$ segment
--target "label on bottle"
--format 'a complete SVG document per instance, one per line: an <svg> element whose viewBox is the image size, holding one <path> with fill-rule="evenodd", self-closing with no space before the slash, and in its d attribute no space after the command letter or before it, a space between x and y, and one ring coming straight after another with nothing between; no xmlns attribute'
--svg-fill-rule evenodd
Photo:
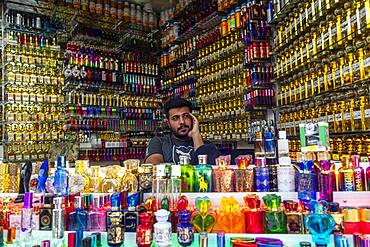
<svg viewBox="0 0 370 247"><path fill-rule="evenodd" d="M342 121L342 114L341 113L337 113L336 115L335 113L335 120L338 121Z"/></svg>
<svg viewBox="0 0 370 247"><path fill-rule="evenodd" d="M360 70L360 66L359 62L357 62L352 65L353 72L359 71Z"/></svg>
<svg viewBox="0 0 370 247"><path fill-rule="evenodd" d="M370 118L370 109L366 109L365 112L365 118Z"/></svg>
<svg viewBox="0 0 370 247"><path fill-rule="evenodd" d="M351 114L349 112L345 112L344 115L344 120L350 120L351 118Z"/></svg>
<svg viewBox="0 0 370 247"><path fill-rule="evenodd" d="M329 124L330 122L334 122L334 116L332 115L328 115L328 120Z"/></svg>
<svg viewBox="0 0 370 247"><path fill-rule="evenodd" d="M361 111L354 111L354 119L356 120L360 120L362 117Z"/></svg>

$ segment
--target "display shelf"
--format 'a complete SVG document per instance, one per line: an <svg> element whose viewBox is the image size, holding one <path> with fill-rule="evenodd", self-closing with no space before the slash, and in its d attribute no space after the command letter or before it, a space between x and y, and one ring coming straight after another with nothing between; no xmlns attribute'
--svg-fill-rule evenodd
<svg viewBox="0 0 370 247"><path fill-rule="evenodd" d="M230 242L231 238L253 238L262 237L278 239L282 240L285 246L295 247L299 247L299 242L309 242L313 244L311 234L225 234L225 247L232 247ZM38 231L32 231L33 241L40 241L47 239L52 240L52 231ZM125 237L124 245L131 247L137 246L136 241L136 233L126 232ZM207 235L208 237L208 246L212 247L217 246L217 233L211 233ZM107 243L107 232L101 232L101 238L102 246L104 247L108 246ZM180 247L177 241L177 235L172 233L172 247ZM199 234L196 233L194 237L194 241L191 247L199 247ZM349 240L350 246L353 246L353 236L346 234L345 237ZM331 234L330 242L327 247L334 247L334 238ZM84 232L84 238L90 235L94 232ZM66 231L64 240L67 241L68 231Z"/></svg>

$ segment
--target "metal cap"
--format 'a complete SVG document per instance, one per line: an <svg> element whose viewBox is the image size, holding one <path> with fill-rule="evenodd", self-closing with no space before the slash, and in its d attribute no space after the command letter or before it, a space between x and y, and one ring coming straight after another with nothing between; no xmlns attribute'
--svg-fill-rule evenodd
<svg viewBox="0 0 370 247"><path fill-rule="evenodd" d="M344 214L344 221L347 222L358 222L360 221L359 216L358 209L356 208L344 208L343 212Z"/></svg>
<svg viewBox="0 0 370 247"><path fill-rule="evenodd" d="M207 164L208 162L208 155L198 155L198 163L201 164Z"/></svg>
<svg viewBox="0 0 370 247"><path fill-rule="evenodd" d="M53 199L54 208L58 209L62 209L63 208L64 198L65 197L57 197Z"/></svg>
<svg viewBox="0 0 370 247"><path fill-rule="evenodd" d="M185 165L190 164L190 157L185 155L180 155L179 158L179 164L181 165Z"/></svg>
<svg viewBox="0 0 370 247"><path fill-rule="evenodd" d="M84 199L83 196L76 196L75 199L74 204L74 208L83 208L84 203Z"/></svg>

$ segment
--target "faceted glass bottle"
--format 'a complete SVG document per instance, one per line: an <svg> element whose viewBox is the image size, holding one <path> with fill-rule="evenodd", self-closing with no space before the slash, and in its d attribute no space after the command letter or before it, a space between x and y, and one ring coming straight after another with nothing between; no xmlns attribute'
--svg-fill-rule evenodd
<svg viewBox="0 0 370 247"><path fill-rule="evenodd" d="M58 156L56 161L57 167L54 178L54 185L55 193L59 195L64 195L62 196L68 195L68 172L66 169L66 161L64 156Z"/></svg>
<svg viewBox="0 0 370 247"><path fill-rule="evenodd" d="M194 166L190 164L190 158L187 156L179 156L180 163L181 167L182 187L182 191L185 192L195 192L195 177Z"/></svg>
<svg viewBox="0 0 370 247"><path fill-rule="evenodd" d="M83 209L84 201L84 197L80 196L76 196L75 198L74 205L74 211L69 213L68 218L68 230L71 231L84 231L86 230L87 220L87 212Z"/></svg>
<svg viewBox="0 0 370 247"><path fill-rule="evenodd" d="M354 172L353 168L350 165L350 157L346 155L342 157L342 167L339 168L338 173L338 179L339 191L355 191L355 187Z"/></svg>
<svg viewBox="0 0 370 247"><path fill-rule="evenodd" d="M162 208L163 209L169 209L169 205L168 190L168 184L166 176L166 164L158 164L156 167L156 175L154 179L153 180L153 188L152 192L156 202L156 206L157 210Z"/></svg>
<svg viewBox="0 0 370 247"><path fill-rule="evenodd" d="M88 210L87 219L87 231L98 232L106 231L106 212L104 208L102 206L103 197L95 196L93 199L93 209L89 211Z"/></svg>

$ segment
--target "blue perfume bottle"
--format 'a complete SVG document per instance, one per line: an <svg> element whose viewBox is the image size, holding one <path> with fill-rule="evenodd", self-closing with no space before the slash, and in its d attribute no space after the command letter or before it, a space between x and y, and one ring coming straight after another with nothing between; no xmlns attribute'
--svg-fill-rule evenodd
<svg viewBox="0 0 370 247"><path fill-rule="evenodd" d="M312 213L305 217L305 224L307 228L312 236L312 240L318 245L323 245L328 244L330 240L330 236L336 224L334 218L329 214L324 213L327 209L327 201L317 201L313 200L315 201L311 201L310 205Z"/></svg>
<svg viewBox="0 0 370 247"><path fill-rule="evenodd" d="M38 179L38 181L36 191L38 193L45 193L46 191L46 181L48 177L49 167L49 165L48 160L44 160L39 170Z"/></svg>
<svg viewBox="0 0 370 247"><path fill-rule="evenodd" d="M272 132L265 132L265 138L264 142L265 154L267 159L275 159L276 157L276 144L274 139L273 136Z"/></svg>
<svg viewBox="0 0 370 247"><path fill-rule="evenodd" d="M193 225L190 221L191 213L186 210L185 210L178 212L179 222L177 225L177 238L179 245L184 246L190 246L193 242L194 238L194 234Z"/></svg>
<svg viewBox="0 0 370 247"><path fill-rule="evenodd" d="M298 172L296 173L297 179L296 178L297 183L298 199L303 202L307 204L308 202L309 204L311 200L316 200L316 175L314 171L314 165L313 161L308 161L305 159L305 155L301 155L304 157L302 157L301 162L298 163L296 169L297 167Z"/></svg>
<svg viewBox="0 0 370 247"><path fill-rule="evenodd" d="M74 211L70 212L68 216L68 230L71 231L84 231L86 227L87 223L87 213L83 208L84 203L84 199L83 196L76 196L74 200Z"/></svg>
<svg viewBox="0 0 370 247"><path fill-rule="evenodd" d="M54 182L53 187L54 185L55 194L62 195L60 196L64 196L68 195L68 172L66 169L66 160L64 156L58 156L56 162L57 169L56 169L54 177Z"/></svg>
<svg viewBox="0 0 370 247"><path fill-rule="evenodd" d="M266 159L261 157L261 158L255 160L255 166L256 164L255 171L255 190L258 192L268 192L269 190L269 169L266 165Z"/></svg>

